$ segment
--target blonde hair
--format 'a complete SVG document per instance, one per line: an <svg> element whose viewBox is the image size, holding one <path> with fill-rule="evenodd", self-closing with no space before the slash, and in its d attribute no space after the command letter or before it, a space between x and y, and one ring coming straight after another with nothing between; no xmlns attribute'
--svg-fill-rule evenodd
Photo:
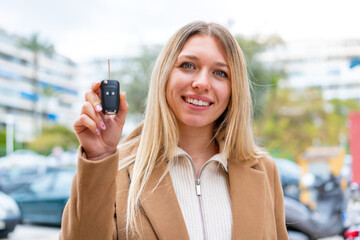
<svg viewBox="0 0 360 240"><path fill-rule="evenodd" d="M163 48L155 64L150 83L144 121L120 144L120 168L124 168L134 163L128 195L127 210L127 223L126 228L127 234L140 234L136 219L140 213L139 198L155 166L163 161L169 161L168 167L174 162L175 150L179 141L179 132L176 120L166 100L165 92L168 79L177 58L187 40L194 35L201 34L216 38L221 43L228 60L231 79L231 95L228 107L216 122L214 133L214 140L224 142L223 151L230 161L243 161L259 157L264 154L254 143L251 125L252 108L249 83L247 77L246 67L243 54L237 42L228 30L219 24L200 22L193 22L183 27L177 31ZM168 168L163 175L167 174Z"/></svg>

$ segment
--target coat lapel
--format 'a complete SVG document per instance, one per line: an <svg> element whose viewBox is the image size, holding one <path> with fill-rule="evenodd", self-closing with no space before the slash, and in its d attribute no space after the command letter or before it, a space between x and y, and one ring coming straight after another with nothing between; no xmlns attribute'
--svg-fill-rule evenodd
<svg viewBox="0 0 360 240"><path fill-rule="evenodd" d="M255 240L262 239L262 235L265 216L265 173L254 168L257 164L259 160L251 160L253 161L242 163L233 163L229 160L229 172L230 194L232 207L233 223L233 240L244 239L250 239Z"/></svg>
<svg viewBox="0 0 360 240"><path fill-rule="evenodd" d="M145 187L140 199L143 209L159 239L189 239L188 233L176 195L172 183L169 173L168 172L157 187L158 182L166 168L166 162L164 162L155 167L148 183Z"/></svg>

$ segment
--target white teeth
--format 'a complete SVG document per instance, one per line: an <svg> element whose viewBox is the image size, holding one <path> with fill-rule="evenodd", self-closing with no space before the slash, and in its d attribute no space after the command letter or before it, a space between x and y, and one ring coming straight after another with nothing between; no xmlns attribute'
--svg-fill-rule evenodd
<svg viewBox="0 0 360 240"><path fill-rule="evenodd" d="M185 98L185 101L188 103L190 103L197 106L209 106L210 104L211 103L201 100L189 98Z"/></svg>

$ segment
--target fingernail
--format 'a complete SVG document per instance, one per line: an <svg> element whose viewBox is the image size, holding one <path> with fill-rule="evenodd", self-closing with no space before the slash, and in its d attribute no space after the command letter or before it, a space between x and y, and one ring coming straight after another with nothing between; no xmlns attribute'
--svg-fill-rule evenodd
<svg viewBox="0 0 360 240"><path fill-rule="evenodd" d="M100 121L99 126L100 124L101 129L105 130L106 128L105 123L104 125L103 121Z"/></svg>
<svg viewBox="0 0 360 240"><path fill-rule="evenodd" d="M126 102L126 92L124 92L124 98Z"/></svg>
<svg viewBox="0 0 360 240"><path fill-rule="evenodd" d="M99 104L98 106L97 104L95 108L96 110L98 112L102 111L102 106Z"/></svg>
<svg viewBox="0 0 360 240"><path fill-rule="evenodd" d="M95 131L98 136L100 133L100 131L96 128L96 129Z"/></svg>

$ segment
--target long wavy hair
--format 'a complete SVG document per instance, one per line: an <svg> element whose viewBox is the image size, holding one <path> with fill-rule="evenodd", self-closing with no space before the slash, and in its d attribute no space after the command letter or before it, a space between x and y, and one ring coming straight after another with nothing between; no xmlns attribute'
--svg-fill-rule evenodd
<svg viewBox="0 0 360 240"><path fill-rule="evenodd" d="M223 151L229 161L244 161L262 156L264 153L254 142L251 126L252 107L249 82L247 77L246 66L243 53L235 39L227 29L219 24L198 21L185 25L174 34L163 48L155 64L152 75L148 94L144 120L119 146L120 157L119 170L133 164L133 170L131 176L131 181L128 194L126 228L127 236L140 234L139 227L136 221L137 217L140 213L140 207L139 198L155 166L163 161L169 161L168 167L172 165L175 159L175 151L179 141L179 131L176 119L166 100L166 88L169 77L178 56L187 40L194 35L201 34L213 37L220 42L224 50L229 64L231 80L231 95L228 107L216 122L213 134L213 140L224 143ZM167 174L168 168L163 175Z"/></svg>

